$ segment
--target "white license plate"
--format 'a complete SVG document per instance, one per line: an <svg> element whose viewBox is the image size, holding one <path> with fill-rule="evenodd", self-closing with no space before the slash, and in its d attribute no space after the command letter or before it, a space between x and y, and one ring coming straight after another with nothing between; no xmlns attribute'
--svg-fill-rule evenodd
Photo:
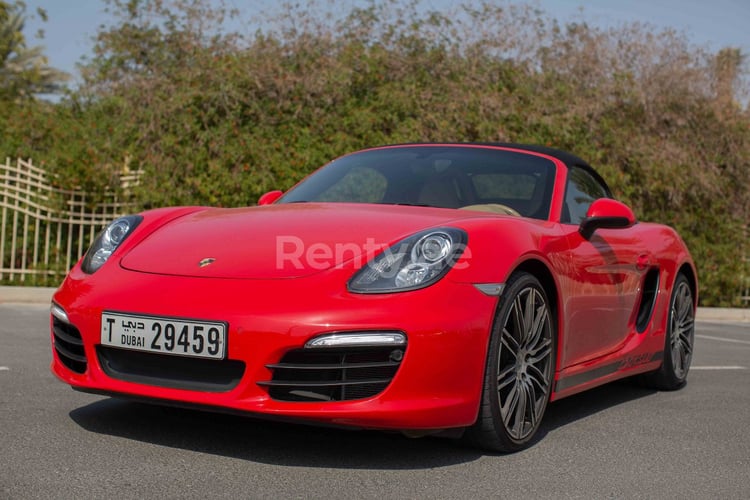
<svg viewBox="0 0 750 500"><path fill-rule="evenodd" d="M216 359L224 359L226 352L226 323L221 322L150 316L104 311L101 318L101 344L114 347L154 353Z"/></svg>

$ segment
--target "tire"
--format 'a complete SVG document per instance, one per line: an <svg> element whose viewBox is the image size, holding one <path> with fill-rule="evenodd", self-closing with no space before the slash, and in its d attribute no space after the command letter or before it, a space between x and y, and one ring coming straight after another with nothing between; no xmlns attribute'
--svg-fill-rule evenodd
<svg viewBox="0 0 750 500"><path fill-rule="evenodd" d="M694 343L694 331L695 303L692 290L688 280L684 274L680 273L676 278L670 299L662 366L656 371L643 375L641 379L642 384L655 389L671 391L679 389L685 385L692 358Z"/></svg>
<svg viewBox="0 0 750 500"><path fill-rule="evenodd" d="M527 273L515 273L508 280L496 313L488 349L480 408L476 423L465 431L464 440L475 446L493 451L514 452L527 447L536 434L549 401L554 373L556 354L556 329L551 307L544 289L535 277Z"/></svg>

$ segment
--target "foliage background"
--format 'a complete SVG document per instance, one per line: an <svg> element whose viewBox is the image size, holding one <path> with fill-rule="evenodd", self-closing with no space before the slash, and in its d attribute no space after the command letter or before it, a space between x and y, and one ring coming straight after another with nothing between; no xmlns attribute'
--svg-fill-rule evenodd
<svg viewBox="0 0 750 500"><path fill-rule="evenodd" d="M114 21L98 31L94 53L82 67L83 83L56 103L35 99L29 92L1 92L0 151L7 156L32 157L54 171L61 187L81 186L96 193L113 186L122 170L145 170L136 198L143 207L185 204L236 206L251 204L266 190L285 189L332 158L360 147L412 141L508 141L549 145L571 151L589 161L608 180L616 196L631 205L640 219L674 225L686 241L699 267L703 305L736 305L746 269L740 254L748 240L747 227L750 216L750 122L744 54L732 47L715 52L691 45L682 35L636 23L605 29L581 23L561 24L533 7L499 0L459 5L450 12L434 12L417 0L361 2L342 12L336 3L284 4L252 23L259 28L252 33L234 31L238 13L208 0L104 0Z"/></svg>

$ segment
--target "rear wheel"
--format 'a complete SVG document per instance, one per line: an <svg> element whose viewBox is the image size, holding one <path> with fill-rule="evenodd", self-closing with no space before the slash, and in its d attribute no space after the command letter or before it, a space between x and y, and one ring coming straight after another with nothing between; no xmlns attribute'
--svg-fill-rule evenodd
<svg viewBox="0 0 750 500"><path fill-rule="evenodd" d="M495 451L510 452L522 449L531 441L539 427L549 399L554 372L556 336L550 305L544 289L535 277L527 273L516 273L508 280L496 315L488 351L481 405L477 421L465 434L465 439L474 445Z"/></svg>
<svg viewBox="0 0 750 500"><path fill-rule="evenodd" d="M679 274L675 282L670 300L667 330L665 337L664 357L662 366L657 370L642 377L642 381L647 385L662 390L673 390L681 388L685 384L692 358L694 339L695 302L690 284L684 274Z"/></svg>

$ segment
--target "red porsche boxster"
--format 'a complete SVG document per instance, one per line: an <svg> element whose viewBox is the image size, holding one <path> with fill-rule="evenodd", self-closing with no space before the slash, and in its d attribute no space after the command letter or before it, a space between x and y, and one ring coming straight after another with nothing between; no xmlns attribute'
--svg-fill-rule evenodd
<svg viewBox="0 0 750 500"><path fill-rule="evenodd" d="M355 428L400 430L409 435L446 434L487 449L511 452L530 445L550 402L623 377L636 376L656 389L672 390L684 386L691 360L697 292L696 270L685 244L671 227L638 222L630 208L613 199L604 180L581 158L551 148L512 144L407 144L362 150L330 162L284 194L276 190L263 196L256 207L230 209L199 207L164 208L116 219L97 238L54 295L51 308L52 372L75 389L119 397Z"/></svg>

